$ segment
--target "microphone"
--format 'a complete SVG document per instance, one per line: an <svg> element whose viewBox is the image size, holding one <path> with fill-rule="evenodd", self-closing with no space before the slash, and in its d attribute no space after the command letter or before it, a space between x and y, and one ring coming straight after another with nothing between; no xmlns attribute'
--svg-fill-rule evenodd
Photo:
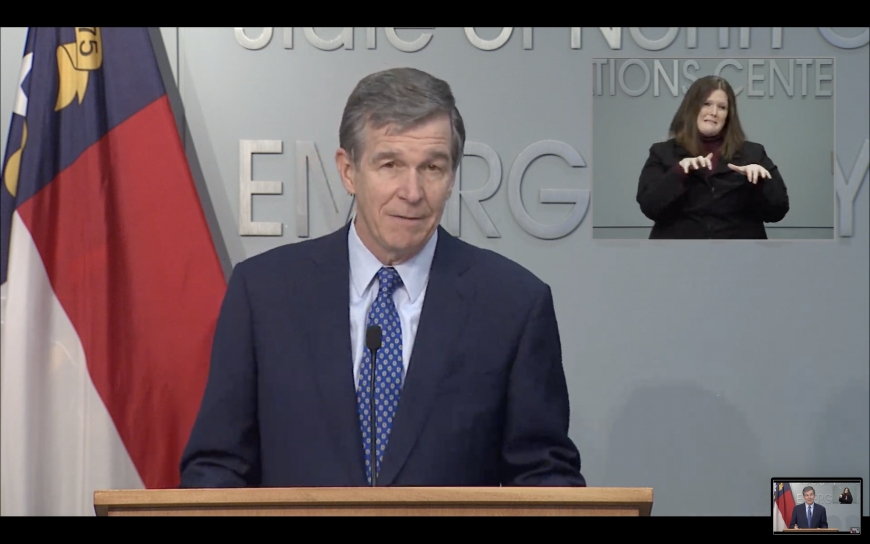
<svg viewBox="0 0 870 544"><path fill-rule="evenodd" d="M371 482L372 487L376 487L377 475L377 453L375 447L376 426L375 409L376 354L382 343L382 330L380 326L374 325L367 328L366 333L366 346L371 354L372 366L371 370L370 415L370 438L371 464L371 471L372 475Z"/></svg>

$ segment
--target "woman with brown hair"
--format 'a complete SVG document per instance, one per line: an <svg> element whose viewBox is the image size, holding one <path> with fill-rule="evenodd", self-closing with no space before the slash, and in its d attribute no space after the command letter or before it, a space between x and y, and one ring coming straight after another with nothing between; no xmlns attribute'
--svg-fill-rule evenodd
<svg viewBox="0 0 870 544"><path fill-rule="evenodd" d="M839 504L852 504L853 500L852 496L850 492L849 488L845 488L843 493L839 494Z"/></svg>
<svg viewBox="0 0 870 544"><path fill-rule="evenodd" d="M669 140L652 145L646 162L640 175L637 200L644 215L655 222L650 239L767 239L764 223L780 222L789 210L787 190L777 167L768 157L763 146L746 140L738 115L734 91L726 80L717 76L706 76L695 81L688 90L670 125Z"/></svg>

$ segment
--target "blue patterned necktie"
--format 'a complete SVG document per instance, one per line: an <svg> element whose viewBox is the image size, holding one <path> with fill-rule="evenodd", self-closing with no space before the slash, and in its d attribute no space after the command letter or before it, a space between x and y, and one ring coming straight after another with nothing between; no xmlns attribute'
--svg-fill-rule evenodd
<svg viewBox="0 0 870 544"><path fill-rule="evenodd" d="M812 511L812 506L809 506L808 508L807 517L807 521L808 527L811 527Z"/></svg>
<svg viewBox="0 0 870 544"><path fill-rule="evenodd" d="M398 405L403 377L403 355L401 322L392 295L401 282L398 272L392 268L381 268L378 273L379 286L378 295L372 306L368 316L367 327L375 325L380 326L382 331L382 347L376 352L377 366L375 389L376 428L375 447L377 454L377 471L380 472L381 464ZM370 351L365 347L359 374L358 401L358 409L368 483L371 484L372 476L371 470L372 462L370 435L370 402L372 359Z"/></svg>

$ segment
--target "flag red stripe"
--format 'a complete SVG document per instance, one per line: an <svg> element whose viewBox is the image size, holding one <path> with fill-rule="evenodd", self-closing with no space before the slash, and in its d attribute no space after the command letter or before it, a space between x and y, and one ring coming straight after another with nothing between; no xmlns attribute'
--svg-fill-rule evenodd
<svg viewBox="0 0 870 544"><path fill-rule="evenodd" d="M146 488L176 487L179 482L179 459L197 413L206 381L213 332L226 283L189 170L167 98L163 96L112 130L18 210L33 236L56 295L81 339L92 381L103 400Z"/></svg>
<svg viewBox="0 0 870 544"><path fill-rule="evenodd" d="M786 524L790 523L793 509L795 505L793 496L790 490L789 490L777 498L776 503L778 508L782 513L784 520Z"/></svg>

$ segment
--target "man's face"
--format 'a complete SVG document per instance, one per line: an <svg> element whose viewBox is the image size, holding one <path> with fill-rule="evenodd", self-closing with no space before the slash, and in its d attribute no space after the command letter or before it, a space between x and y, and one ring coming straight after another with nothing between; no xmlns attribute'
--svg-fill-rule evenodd
<svg viewBox="0 0 870 544"><path fill-rule="evenodd" d="M336 161L345 189L356 196L356 231L366 247L385 265L398 264L409 259L422 249L440 222L455 179L451 158L452 131L449 117L445 114L401 133L391 126L375 129L365 127L361 155L356 166L344 149L338 149Z"/></svg>
<svg viewBox="0 0 870 544"><path fill-rule="evenodd" d="M814 503L814 495L815 497L814 491L810 490L811 491L804 492L803 495L806 504L811 505Z"/></svg>

